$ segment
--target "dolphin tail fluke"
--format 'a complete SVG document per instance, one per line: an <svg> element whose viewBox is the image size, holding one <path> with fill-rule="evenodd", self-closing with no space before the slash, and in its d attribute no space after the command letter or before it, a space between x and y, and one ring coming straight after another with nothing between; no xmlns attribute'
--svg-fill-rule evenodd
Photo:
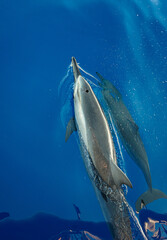
<svg viewBox="0 0 167 240"><path fill-rule="evenodd" d="M160 190L156 189L152 189L152 191L149 190L143 193L137 200L135 204L136 212L139 212L143 207L152 202L155 200L162 198L163 198L167 199L167 195Z"/></svg>

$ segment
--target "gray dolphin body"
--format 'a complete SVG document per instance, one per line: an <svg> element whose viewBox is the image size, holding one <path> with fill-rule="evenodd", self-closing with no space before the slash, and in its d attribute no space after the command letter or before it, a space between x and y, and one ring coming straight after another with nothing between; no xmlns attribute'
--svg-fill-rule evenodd
<svg viewBox="0 0 167 240"><path fill-rule="evenodd" d="M136 164L139 166L143 173L149 188L147 192L140 197L138 199L136 203L136 210L139 211L142 207L142 201L145 205L159 198L167 198L167 196L161 191L157 189L152 189L152 183L149 165L147 154L143 143L139 133L139 128L133 119L130 113L124 103L121 95L119 91L115 87L112 83L105 79L98 73L97 74L101 81L100 85L103 88L102 93L111 113L112 119L120 137L123 144L126 150Z"/></svg>
<svg viewBox="0 0 167 240"><path fill-rule="evenodd" d="M101 107L91 87L87 81L82 77L80 73L75 59L73 57L72 60L75 81L74 90L74 105L75 119L76 127L79 132L94 165L102 179L112 188L119 188L123 183L131 187L133 186L127 177L117 165L117 161L116 156L115 149L109 126L105 116Z"/></svg>
<svg viewBox="0 0 167 240"><path fill-rule="evenodd" d="M125 184L131 187L133 186L127 177L117 165L116 155L113 141L107 120L101 107L90 85L81 75L75 58L72 58L72 63L75 83L74 86L74 110L75 116L68 123L66 131L66 141L67 141L72 132L77 130L80 139L81 151L88 174L91 180L102 209L103 213L111 231L113 238L117 240L129 240L133 239L130 220L129 207L122 190L121 185ZM135 239L144 239L144 235L141 230L138 230L140 237ZM85 149L86 151L89 154L85 154Z"/></svg>
<svg viewBox="0 0 167 240"><path fill-rule="evenodd" d="M99 78L102 80L102 86L103 88L102 93L109 107L112 118L122 142L125 148L131 157L134 161L141 169L145 177L147 183L151 191L152 189L152 183L149 165L147 154L145 150L144 145L141 139L139 132L139 128L133 119L130 113L124 103L121 95L115 87L110 83L110 85L105 82L108 80L106 80L98 73Z"/></svg>

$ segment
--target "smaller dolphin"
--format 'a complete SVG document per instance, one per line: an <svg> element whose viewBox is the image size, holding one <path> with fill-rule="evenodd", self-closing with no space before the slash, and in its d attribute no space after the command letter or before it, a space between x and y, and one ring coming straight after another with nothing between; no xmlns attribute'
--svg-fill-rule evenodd
<svg viewBox="0 0 167 240"><path fill-rule="evenodd" d="M143 173L149 188L149 190L140 197L138 199L136 203L136 210L139 211L143 205L142 201L147 204L157 199L162 198L167 198L167 195L161 191L157 189L152 189L152 183L149 164L147 154L143 143L139 133L139 127L138 127L124 103L122 97L120 93L114 85L109 81L105 79L98 73L97 74L101 81L100 86L103 88L102 93L105 100L109 108L114 124L115 125L122 142L126 150L135 163L139 166Z"/></svg>
<svg viewBox="0 0 167 240"><path fill-rule="evenodd" d="M110 110L111 115L114 123L125 148L131 157L135 162L141 169L145 177L147 183L150 189L152 190L152 184L150 170L149 166L148 159L144 146L139 133L139 128L133 119L122 99L122 96L112 83L107 80L105 80L98 72L97 74L100 79L102 83L100 84L103 88L102 93L107 104Z"/></svg>
<svg viewBox="0 0 167 240"><path fill-rule="evenodd" d="M81 215L81 211L80 211L79 207L74 204L73 205L77 215L78 220L81 220L80 215Z"/></svg>

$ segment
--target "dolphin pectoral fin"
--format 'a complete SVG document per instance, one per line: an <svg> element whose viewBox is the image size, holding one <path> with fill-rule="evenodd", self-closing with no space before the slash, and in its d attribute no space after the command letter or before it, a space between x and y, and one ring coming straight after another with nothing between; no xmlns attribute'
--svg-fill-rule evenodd
<svg viewBox="0 0 167 240"><path fill-rule="evenodd" d="M152 202L155 200L162 198L163 198L167 199L167 195L161 191L157 189L152 189L152 192L149 190L143 193L137 200L135 204L136 212L139 212L143 207Z"/></svg>
<svg viewBox="0 0 167 240"><path fill-rule="evenodd" d="M74 117L70 119L67 125L66 130L65 142L67 142L67 141L72 133L75 131L77 131L77 130Z"/></svg>
<svg viewBox="0 0 167 240"><path fill-rule="evenodd" d="M109 106L115 104L115 102L116 102L114 97L110 94L109 90L102 90L102 92L101 90L102 94L108 105Z"/></svg>
<svg viewBox="0 0 167 240"><path fill-rule="evenodd" d="M97 75L103 84L103 80L104 82L105 80L102 76L102 75L97 72L96 73ZM101 83L100 84L101 86Z"/></svg>
<svg viewBox="0 0 167 240"><path fill-rule="evenodd" d="M136 132L137 133L139 129L138 125L134 122L129 119L128 120L134 130L134 132Z"/></svg>
<svg viewBox="0 0 167 240"><path fill-rule="evenodd" d="M122 184L125 184L131 188L132 188L132 184L129 179L124 173L117 165L113 163L111 167L112 167L112 176L115 183L119 188Z"/></svg>

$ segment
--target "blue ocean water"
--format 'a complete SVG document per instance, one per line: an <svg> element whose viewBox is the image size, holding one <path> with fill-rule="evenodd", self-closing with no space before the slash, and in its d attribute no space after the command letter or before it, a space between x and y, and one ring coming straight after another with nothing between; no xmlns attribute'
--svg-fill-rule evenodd
<svg viewBox="0 0 167 240"><path fill-rule="evenodd" d="M153 187L167 193L167 163L166 159L167 153L167 65L167 4L165 0L125 1L100 0L96 1L91 0L87 1L82 0L56 1L51 0L9 1L0 0L0 102L1 106L0 129L0 212L8 211L11 217L17 220L29 217L39 212L44 212L68 219L76 218L73 203L79 206L83 220L92 221L104 221L100 207L84 166L75 137L71 136L67 143L65 143L65 130L61 118L62 103L63 95L58 95L58 87L61 81L66 74L73 55L85 70L94 75L97 71L114 84L120 91L128 108L137 124L148 155L152 177ZM129 202L133 207L137 197L147 190L146 182L140 170L133 162L124 150L125 165L127 174L133 185L133 190L129 190L128 195ZM167 213L167 200L161 199L148 205L148 209L162 213Z"/></svg>

